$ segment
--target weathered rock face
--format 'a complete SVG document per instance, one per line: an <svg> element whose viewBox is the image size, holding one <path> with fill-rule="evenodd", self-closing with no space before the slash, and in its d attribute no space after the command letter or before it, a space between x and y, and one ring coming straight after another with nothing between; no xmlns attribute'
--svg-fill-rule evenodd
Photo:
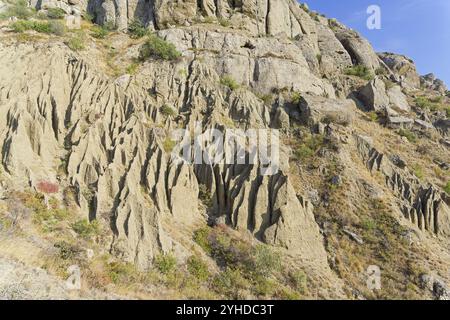
<svg viewBox="0 0 450 320"><path fill-rule="evenodd" d="M228 112L228 116L247 120L255 126L265 126L270 122L262 106L258 109L251 102L254 96L237 92L223 98L215 69L191 60L188 79L177 81L180 90L170 87L164 92L165 81L173 82L173 77L182 77L176 68L185 68L166 62L154 62L154 66L148 66L149 87L156 81L161 95L168 95L162 102L148 96L146 88L130 87L126 90L94 72L85 61L57 46L38 45L1 46L0 104L4 112L0 124L0 135L3 154L2 164L8 175L16 179L17 185L34 186L40 181L63 181L76 190L77 205L92 219L96 219L111 227L112 240L111 251L125 260L134 262L142 269L148 268L157 252L171 250L177 245L161 222L166 216L186 225L197 223L203 219L199 211L199 183L207 184L214 196L216 215L226 217L226 222L236 228L249 231L259 239L273 245L285 247L303 259L316 262L323 267L327 267L326 257L318 227L314 220L311 205L297 197L287 176L282 172L270 177L262 176L258 166L249 165L223 166L191 165L175 162L164 149L163 144L168 132L155 124L160 121L170 126L171 121L165 122L156 110L163 103L171 100L177 108L182 101L187 111L186 125L199 119L202 106L217 106L205 128L215 127L215 119ZM15 75L13 71L30 75L17 81L10 80ZM37 54L41 57L39 65L31 62ZM174 91L181 93L179 97L173 96ZM202 95L195 88L202 88Z"/></svg>
<svg viewBox="0 0 450 320"><path fill-rule="evenodd" d="M398 195L399 199L398 205L403 213L405 218L415 225L421 230L425 230L438 235L450 236L450 210L436 187L432 186L422 186L418 179L408 172L406 168L401 169L397 166L387 157L373 148L371 140L369 138L361 136L356 136L358 150L361 157L370 171L379 171L386 177L386 185Z"/></svg>
<svg viewBox="0 0 450 320"><path fill-rule="evenodd" d="M442 80L436 78L434 74L431 73L424 76L420 77L420 85L431 90L437 91L443 94L447 93L447 88L445 84Z"/></svg>
<svg viewBox="0 0 450 320"><path fill-rule="evenodd" d="M375 79L371 81L358 92L358 98L362 101L364 105L367 110L373 110L377 111L384 110L389 107L390 103L389 98L386 93L386 87L383 81L379 78L375 78Z"/></svg>
<svg viewBox="0 0 450 320"><path fill-rule="evenodd" d="M416 69L416 67L413 61L405 56L391 53L379 53L378 55L383 61L391 70L395 75L398 81L401 83L402 87L409 88L420 88L420 77Z"/></svg>

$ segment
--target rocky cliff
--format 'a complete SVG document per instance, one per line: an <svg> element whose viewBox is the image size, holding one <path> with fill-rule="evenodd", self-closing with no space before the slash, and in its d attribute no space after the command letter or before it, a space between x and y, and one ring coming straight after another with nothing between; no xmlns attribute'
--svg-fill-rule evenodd
<svg viewBox="0 0 450 320"><path fill-rule="evenodd" d="M368 41L338 22L310 11L306 6L290 0L200 1L69 0L65 1L31 1L29 5L44 14L57 7L67 15L85 15L81 29L58 35L28 31L17 32L14 20L2 23L0 34L0 140L4 200L17 199L33 206L22 194L44 194L42 183L58 185L57 192L50 195L62 206L69 207L73 215L99 225L103 233L95 239L95 246L113 259L136 266L139 272L151 270L161 257L173 254L182 266L201 250L211 272L227 272L239 263L229 264L218 258L222 242L215 243L207 250L196 240L196 230L213 227L206 241L217 238L215 228L225 228L232 239L242 237L253 246L261 243L282 254L287 270L280 276L287 287L292 286L289 269L301 267L309 278L309 297L409 297L400 288L404 281L413 283L415 295L431 298L431 292L421 289L415 273L404 269L412 265L411 259L402 256L394 270L396 279L383 294L367 291L363 274L369 264L384 263L386 268L396 262L393 251L406 250L419 257L420 268L445 278L440 269L450 261L435 248L446 248L450 231L448 176L450 154L448 97L445 85L430 74L420 78L411 59L392 53L375 53ZM214 128L226 132L235 128L280 130L280 170L272 176L261 175L262 164L190 164L174 160L172 133L177 128L196 129L199 125L202 132ZM173 45L178 57L166 59L152 47L156 37L160 47ZM155 33L139 39L132 34L133 24ZM404 245L404 236L413 234L419 238L417 248ZM90 23L90 18L105 29L106 37L97 37L98 28ZM244 287L245 297L265 295ZM143 57L143 49L151 45L153 55ZM83 40L83 46L73 47L73 39ZM7 205L4 213L13 214L11 206ZM376 256L379 249L386 253L384 257Z"/></svg>

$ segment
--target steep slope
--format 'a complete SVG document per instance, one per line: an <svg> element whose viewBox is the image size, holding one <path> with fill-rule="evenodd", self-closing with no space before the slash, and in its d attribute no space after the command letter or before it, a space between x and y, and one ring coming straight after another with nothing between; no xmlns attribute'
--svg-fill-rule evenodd
<svg viewBox="0 0 450 320"><path fill-rule="evenodd" d="M247 242L254 246L262 243L282 254L286 269L283 274L286 287L292 287L291 270L300 267L309 277L309 298L346 297L415 297L402 286L410 283L416 296L430 297L431 293L420 288L417 273L403 270L412 264L408 254L413 251L425 273L435 272L446 281L449 276L443 271L450 261L448 254L436 255L428 263L424 257L436 248L447 249L450 229L449 197L443 191L448 175L448 115L441 106L448 103L442 84L430 76L420 79L412 62L404 57L386 53L377 55L366 39L336 21L320 16L295 2L287 1L149 1L144 3L135 1L41 2L33 5L39 9L58 7L70 14L88 10L99 24L112 24L124 32L136 18L156 32L158 38L175 46L182 57L164 60L156 54L142 59L142 49L154 39L136 40L116 31L103 40L93 38L86 21L81 31L72 31L70 37L84 36L85 50L73 51L64 36L26 34L15 34L6 24L1 32L0 53L0 142L2 150L2 179L9 200L24 192L44 193L42 183L58 185L53 197L73 210L78 217L100 224L103 233L95 243L115 258L132 264L142 271L151 270L162 254L174 254L182 266L200 250L211 270L226 272L233 269L217 252L221 237ZM246 164L193 164L177 161L173 151L176 146L172 133L179 128L202 132L217 128L226 133L235 128L281 130L280 170L270 177L261 174L264 163ZM396 258L390 254L397 249L403 251L385 292L375 293L366 288L364 272L370 263L393 265ZM206 240L212 248L201 246L195 233L208 225L215 227ZM404 234L419 234L421 241L417 248L403 245ZM244 286L244 297L261 296ZM426 156L414 150L418 148L435 150ZM375 241L372 232L383 234L384 242ZM134 66L121 75L119 66ZM365 261L349 261L353 253ZM367 232L359 243L357 232ZM381 258L375 254L380 249L387 253ZM362 223L375 220L377 227ZM431 162L439 163L439 172Z"/></svg>

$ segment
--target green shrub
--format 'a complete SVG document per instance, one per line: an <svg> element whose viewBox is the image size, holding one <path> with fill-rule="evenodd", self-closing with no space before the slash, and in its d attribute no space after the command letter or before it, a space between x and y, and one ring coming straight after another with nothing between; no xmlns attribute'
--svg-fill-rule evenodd
<svg viewBox="0 0 450 320"><path fill-rule="evenodd" d="M82 18L86 21L93 22L94 18L94 16L87 12L83 12L82 14Z"/></svg>
<svg viewBox="0 0 450 320"><path fill-rule="evenodd" d="M266 245L258 245L254 251L254 271L261 276L268 276L274 272L281 270L281 258L280 254L276 253L270 248Z"/></svg>
<svg viewBox="0 0 450 320"><path fill-rule="evenodd" d="M90 222L86 219L81 219L72 224L72 228L77 234L83 238L87 239L99 233L99 225L97 220L94 220Z"/></svg>
<svg viewBox="0 0 450 320"><path fill-rule="evenodd" d="M372 80L374 76L373 75L369 68L365 67L367 66L359 65L357 65L346 69L345 72L346 75L356 76L366 80Z"/></svg>
<svg viewBox="0 0 450 320"><path fill-rule="evenodd" d="M171 61L175 60L181 57L181 53L177 51L176 47L172 44L162 39L155 35L149 35L148 38L142 47L140 53L140 58L143 60L150 58L154 58Z"/></svg>
<svg viewBox="0 0 450 320"><path fill-rule="evenodd" d="M413 169L416 176L418 178L422 181L425 176L423 169L420 165L414 165Z"/></svg>
<svg viewBox="0 0 450 320"><path fill-rule="evenodd" d="M212 196L208 189L206 185L202 184L200 184L199 187L199 198L205 206L209 208L210 207L213 205Z"/></svg>
<svg viewBox="0 0 450 320"><path fill-rule="evenodd" d="M37 21L20 20L15 22L11 25L11 27L14 32L21 33L25 31L32 30L33 30L40 33L46 33L48 34L52 32L49 22Z"/></svg>
<svg viewBox="0 0 450 320"><path fill-rule="evenodd" d="M450 182L449 180L444 188L444 190L449 196L450 194Z"/></svg>
<svg viewBox="0 0 450 320"><path fill-rule="evenodd" d="M306 294L308 290L307 285L307 275L301 270L298 270L294 271L289 274L292 284L296 291L297 291L301 294Z"/></svg>
<svg viewBox="0 0 450 320"><path fill-rule="evenodd" d="M220 18L219 17L218 21L221 26L225 27L229 27L231 24L229 20L228 19Z"/></svg>
<svg viewBox="0 0 450 320"><path fill-rule="evenodd" d="M47 9L47 17L50 19L63 19L65 16L65 11L60 8L51 8Z"/></svg>
<svg viewBox="0 0 450 320"><path fill-rule="evenodd" d="M126 69L126 72L131 75L135 75L137 73L139 65L137 63L133 63L129 65L128 65Z"/></svg>
<svg viewBox="0 0 450 320"><path fill-rule="evenodd" d="M96 27L92 28L92 34L91 32L92 37L99 39L105 39L108 35L110 32L109 30L104 27L100 26L94 26Z"/></svg>
<svg viewBox="0 0 450 320"><path fill-rule="evenodd" d="M62 22L58 21L51 21L49 22L50 28L50 32L55 35L60 36L64 35L66 31L66 27L65 26Z"/></svg>
<svg viewBox="0 0 450 320"><path fill-rule="evenodd" d="M247 289L250 285L249 281L243 276L240 270L228 268L226 270L220 273L214 278L213 283L213 287L215 291L228 297L232 297L234 299L238 299L242 298L239 291Z"/></svg>
<svg viewBox="0 0 450 320"><path fill-rule="evenodd" d="M302 98L302 96L300 92L293 92L291 96L291 103L295 104L299 104L301 102Z"/></svg>
<svg viewBox="0 0 450 320"><path fill-rule="evenodd" d="M77 34L69 39L66 43L67 46L71 49L75 51L79 51L84 49L85 47L85 40L83 36L79 34Z"/></svg>
<svg viewBox="0 0 450 320"><path fill-rule="evenodd" d="M15 17L19 19L28 19L32 17L35 13L35 10L27 6L27 1L25 0L19 0L14 3L10 4L9 5L3 13L0 13L0 19L7 19L11 17Z"/></svg>
<svg viewBox="0 0 450 320"><path fill-rule="evenodd" d="M154 264L158 271L166 275L174 271L177 265L177 261L175 257L171 254L167 253L169 254L160 254L155 257Z"/></svg>
<svg viewBox="0 0 450 320"><path fill-rule="evenodd" d="M195 256L191 256L188 260L187 262L187 266L188 270L190 273L192 275L197 279L201 281L206 281L209 277L209 273L207 264L203 262L200 258Z"/></svg>
<svg viewBox="0 0 450 320"><path fill-rule="evenodd" d="M378 120L378 114L374 111L370 111L372 112L368 112L367 115L370 120L370 121L375 122L379 121Z"/></svg>
<svg viewBox="0 0 450 320"><path fill-rule="evenodd" d="M54 244L55 248L59 249L59 255L61 259L66 260L70 260L76 258L82 251L81 249L64 241L60 241Z"/></svg>
<svg viewBox="0 0 450 320"><path fill-rule="evenodd" d="M203 228L195 231L194 234L193 239L206 253L211 254L212 250L211 243L210 245L209 237L211 230L207 227Z"/></svg>
<svg viewBox="0 0 450 320"><path fill-rule="evenodd" d="M114 262L112 262L107 265L107 271L108 275L112 282L116 284L121 283L129 284L131 280L132 281L135 280L137 276L137 272L134 265L130 263Z"/></svg>
<svg viewBox="0 0 450 320"><path fill-rule="evenodd" d="M416 136L413 132L408 129L400 129L398 132L399 135L403 137L406 137L409 142L414 143L417 141L417 137Z"/></svg>
<svg viewBox="0 0 450 320"><path fill-rule="evenodd" d="M160 110L163 115L168 116L175 117L177 115L177 111L173 108L167 105L163 105Z"/></svg>
<svg viewBox="0 0 450 320"><path fill-rule="evenodd" d="M298 160L304 160L309 158L313 156L324 144L324 139L322 135L313 135L307 138L306 138L304 142L294 151L294 157Z"/></svg>
<svg viewBox="0 0 450 320"><path fill-rule="evenodd" d="M177 143L169 138L166 138L163 143L163 147L166 153L170 153L175 148L176 144Z"/></svg>
<svg viewBox="0 0 450 320"><path fill-rule="evenodd" d="M225 76L220 79L220 83L225 86L231 89L231 90L235 90L239 88L239 84L230 76Z"/></svg>
<svg viewBox="0 0 450 320"><path fill-rule="evenodd" d="M271 296L275 293L277 289L278 283L272 279L268 279L264 277L257 277L254 281L253 286L253 290L257 295L264 296Z"/></svg>
<svg viewBox="0 0 450 320"><path fill-rule="evenodd" d="M148 31L142 23L138 20L133 20L135 21L131 22L128 28L128 33L129 33L131 38L136 39L142 38L148 34Z"/></svg>

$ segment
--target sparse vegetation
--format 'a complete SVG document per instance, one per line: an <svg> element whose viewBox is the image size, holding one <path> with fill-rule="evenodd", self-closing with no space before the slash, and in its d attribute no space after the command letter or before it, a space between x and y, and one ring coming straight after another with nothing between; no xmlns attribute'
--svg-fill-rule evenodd
<svg viewBox="0 0 450 320"><path fill-rule="evenodd" d="M148 36L148 38L142 47L140 52L140 56L141 60L145 60L151 58L153 58L165 60L172 61L176 60L181 57L181 53L177 51L176 47L172 44L162 39L157 36L152 34Z"/></svg>
<svg viewBox="0 0 450 320"><path fill-rule="evenodd" d="M176 142L169 138L166 138L163 143L163 147L165 151L165 152L170 153L175 148L176 144Z"/></svg>
<svg viewBox="0 0 450 320"><path fill-rule="evenodd" d="M423 167L417 164L413 166L413 171L415 176L421 180L423 180L425 176L424 170Z"/></svg>
<svg viewBox="0 0 450 320"><path fill-rule="evenodd" d="M220 79L220 83L225 86L231 89L231 90L235 90L239 88L239 84L230 76L226 75L228 76L224 76Z"/></svg>
<svg viewBox="0 0 450 320"><path fill-rule="evenodd" d="M295 149L294 154L295 159L300 160L305 160L313 156L324 144L324 137L321 135L311 135L305 139L300 145L299 147Z"/></svg>
<svg viewBox="0 0 450 320"><path fill-rule="evenodd" d="M357 65L346 69L345 72L346 75L355 76L359 77L365 80L372 80L374 76L373 75L369 68L365 67L367 66L359 65Z"/></svg>
<svg viewBox="0 0 450 320"><path fill-rule="evenodd" d="M83 238L87 239L99 233L100 228L97 220L89 221L86 219L81 219L72 224L72 228L77 234Z"/></svg>
<svg viewBox="0 0 450 320"><path fill-rule="evenodd" d="M209 272L208 267L199 257L195 256L192 256L188 259L187 264L187 268L190 274L200 281L206 281L209 277L210 276Z"/></svg>
<svg viewBox="0 0 450 320"><path fill-rule="evenodd" d="M167 105L163 105L160 109L161 113L165 116L169 116L174 117L177 115L177 111L173 108Z"/></svg>
<svg viewBox="0 0 450 320"><path fill-rule="evenodd" d="M148 34L148 31L142 23L138 20L133 20L135 21L131 22L128 28L128 33L129 33L131 38L136 39L142 38Z"/></svg>
<svg viewBox="0 0 450 320"><path fill-rule="evenodd" d="M154 265L158 270L160 272L163 274L167 275L173 271L174 271L177 265L177 261L175 257L171 254L169 253L163 254L165 253L160 253L162 254L157 255L154 260Z"/></svg>
<svg viewBox="0 0 450 320"><path fill-rule="evenodd" d="M301 101L302 100L302 96L300 92L293 92L291 95L291 103L298 105Z"/></svg>
<svg viewBox="0 0 450 320"><path fill-rule="evenodd" d="M7 19L11 17L15 17L19 19L28 19L32 17L35 13L35 10L28 7L27 5L27 1L25 0L18 0L16 1L8 4L8 6L5 10L4 12L0 13L0 20L5 19Z"/></svg>
<svg viewBox="0 0 450 320"><path fill-rule="evenodd" d="M367 115L370 120L370 121L375 122L377 122L379 118L378 119L378 115L377 112L373 111L369 112L368 111Z"/></svg>
<svg viewBox="0 0 450 320"><path fill-rule="evenodd" d="M105 39L108 35L110 32L109 30L104 27L100 26L96 26L92 28L91 36L97 39Z"/></svg>
<svg viewBox="0 0 450 320"><path fill-rule="evenodd" d="M224 225L213 228L205 228L197 230L194 234L194 239L217 263L223 269L211 280L211 287L215 292L228 298L236 299L245 297L245 291L251 291L256 294L262 296L276 296L281 298L284 291L294 292L297 298L306 293L306 279L301 279L298 276L298 283L292 279L293 274L283 274L282 261L281 255L268 246L261 244L254 246L247 242L231 234Z"/></svg>
<svg viewBox="0 0 450 320"><path fill-rule="evenodd" d="M47 17L50 19L63 19L65 16L65 11L60 8L48 8L47 11Z"/></svg>
<svg viewBox="0 0 450 320"><path fill-rule="evenodd" d="M85 39L83 35L81 34L77 34L73 36L67 41L66 40L66 45L71 49L75 51L79 51L84 49L85 47Z"/></svg>
<svg viewBox="0 0 450 320"><path fill-rule="evenodd" d="M200 184L199 187L199 198L202 202L207 208L211 207L213 205L212 196L208 189L206 185L202 184Z"/></svg>
<svg viewBox="0 0 450 320"><path fill-rule="evenodd" d="M444 190L449 196L450 194L450 181L448 181L444 188Z"/></svg>
<svg viewBox="0 0 450 320"><path fill-rule="evenodd" d="M417 142L417 137L411 130L407 129L401 129L397 132L401 137L405 137L409 142L413 143Z"/></svg>
<svg viewBox="0 0 450 320"><path fill-rule="evenodd" d="M11 24L11 27L14 32L21 33L26 31L31 30L35 31L39 33L43 33L50 34L52 30L51 31L50 23L46 21L38 21L24 20L20 20Z"/></svg>

